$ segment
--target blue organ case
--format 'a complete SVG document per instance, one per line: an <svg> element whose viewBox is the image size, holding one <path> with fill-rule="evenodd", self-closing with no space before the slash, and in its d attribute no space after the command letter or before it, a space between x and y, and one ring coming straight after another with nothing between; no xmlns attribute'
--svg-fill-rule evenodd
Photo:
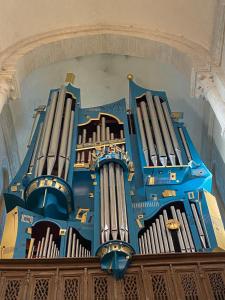
<svg viewBox="0 0 225 300"><path fill-rule="evenodd" d="M4 195L7 214L3 237L1 243L1 258L16 258L39 259L64 257L69 258L99 256L102 269L112 273L117 278L121 278L129 265L133 255L159 255L163 253L188 253L219 251L225 249L225 234L221 216L215 197L211 194L213 177L200 158L192 142L184 125L180 120L181 113L172 113L165 92L150 90L137 86L130 75L129 80L130 97L128 110L124 99L102 106L87 108L80 108L80 90L74 86L70 78L61 88L50 91L47 107L41 106L35 110L35 129L32 133L27 154L21 167Z"/></svg>

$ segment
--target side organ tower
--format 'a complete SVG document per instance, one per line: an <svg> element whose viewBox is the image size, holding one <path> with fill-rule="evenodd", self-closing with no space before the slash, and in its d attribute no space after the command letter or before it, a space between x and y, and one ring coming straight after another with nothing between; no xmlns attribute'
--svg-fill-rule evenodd
<svg viewBox="0 0 225 300"><path fill-rule="evenodd" d="M1 258L24 258L31 259L60 258L99 256L102 269L113 273L116 278L121 278L129 265L133 255L188 252L208 252L225 249L225 234L221 216L216 199L212 194L212 176L200 158L192 142L184 125L180 120L182 113L171 112L168 100L165 92L149 90L136 85L130 75L129 80L130 97L128 110L125 99L102 106L90 108L80 108L80 90L73 86L70 73L70 80L59 89L51 90L47 105L36 108L35 129L32 133L27 154L20 169L4 194L7 213L3 237L1 243Z"/></svg>

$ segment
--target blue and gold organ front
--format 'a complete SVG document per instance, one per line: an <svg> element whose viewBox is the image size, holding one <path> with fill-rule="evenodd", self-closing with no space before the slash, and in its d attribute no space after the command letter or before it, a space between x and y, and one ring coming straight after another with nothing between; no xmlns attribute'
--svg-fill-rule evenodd
<svg viewBox="0 0 225 300"><path fill-rule="evenodd" d="M134 255L155 255L175 253L187 253L221 251L225 249L225 236L223 223L216 199L212 194L212 176L199 156L182 121L182 113L172 112L165 92L150 90L139 86L134 82L133 77L129 74L129 103L124 99L101 106L81 109L80 90L73 85L73 73L68 73L66 82L61 88L51 90L47 105L38 107L35 111L34 125L24 162L4 194L7 213L1 247L1 258L49 259L54 258L83 258L97 255L100 259L101 268L111 273L117 278L122 278Z"/></svg>

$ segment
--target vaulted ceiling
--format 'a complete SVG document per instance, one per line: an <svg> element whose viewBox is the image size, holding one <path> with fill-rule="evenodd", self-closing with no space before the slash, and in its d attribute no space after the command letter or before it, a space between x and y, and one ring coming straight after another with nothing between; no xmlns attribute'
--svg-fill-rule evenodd
<svg viewBox="0 0 225 300"><path fill-rule="evenodd" d="M52 1L48 0L10 0L4 1L2 0L0 12L0 52L19 41L35 35L43 33L73 26L98 25L126 25L131 27L146 28L155 32L165 33L184 38L198 44L208 50L212 47L214 26L217 15L217 5L219 0L154 0L122 0L124 1L102 0L95 1L93 0L78 1L70 0L56 0Z"/></svg>

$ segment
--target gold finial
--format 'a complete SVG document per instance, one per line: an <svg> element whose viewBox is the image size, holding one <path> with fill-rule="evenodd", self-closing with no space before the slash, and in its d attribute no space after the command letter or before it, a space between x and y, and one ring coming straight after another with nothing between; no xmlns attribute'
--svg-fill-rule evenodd
<svg viewBox="0 0 225 300"><path fill-rule="evenodd" d="M75 74L73 73L67 73L66 76L65 82L68 83L69 83L73 84L75 79Z"/></svg>
<svg viewBox="0 0 225 300"><path fill-rule="evenodd" d="M133 80L134 76L133 78L133 74L129 73L127 76L128 81L129 80Z"/></svg>

